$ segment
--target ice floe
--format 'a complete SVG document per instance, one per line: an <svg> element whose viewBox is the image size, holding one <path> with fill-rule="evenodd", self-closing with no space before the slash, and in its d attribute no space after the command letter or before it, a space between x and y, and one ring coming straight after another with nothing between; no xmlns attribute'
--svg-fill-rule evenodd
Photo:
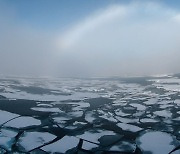
<svg viewBox="0 0 180 154"><path fill-rule="evenodd" d="M97 129L93 129L95 130L88 130L79 135L77 135L77 137L83 139L96 143L100 143L99 140L102 136L109 135L115 135L117 134L112 131L103 130Z"/></svg>
<svg viewBox="0 0 180 154"><path fill-rule="evenodd" d="M90 123L94 122L96 119L95 113L91 111L87 111L89 112L86 112L85 116L85 120Z"/></svg>
<svg viewBox="0 0 180 154"><path fill-rule="evenodd" d="M134 143L129 142L125 141L121 141L117 143L110 148L110 150L114 151L125 152L130 152L131 153L135 152L136 148L136 144Z"/></svg>
<svg viewBox="0 0 180 154"><path fill-rule="evenodd" d="M146 123L155 123L159 121L154 119L148 118L144 118L139 120L141 121L139 122Z"/></svg>
<svg viewBox="0 0 180 154"><path fill-rule="evenodd" d="M53 107L53 105L51 104L46 104L38 103L37 106L40 107Z"/></svg>
<svg viewBox="0 0 180 154"><path fill-rule="evenodd" d="M115 119L113 114L109 112L106 112L101 110L97 110L98 113L100 114L99 117L103 118L109 121L116 122L117 122L117 119Z"/></svg>
<svg viewBox="0 0 180 154"><path fill-rule="evenodd" d="M64 137L56 142L49 145L45 146L40 149L44 149L42 150L46 151L50 153L56 153L54 152L61 153L65 153L69 150L74 148L77 147L78 143L79 143L79 139L75 137L71 136L64 136Z"/></svg>
<svg viewBox="0 0 180 154"><path fill-rule="evenodd" d="M177 140L172 136L169 134L163 132L155 131L147 131L138 138L137 141L138 146L139 146L143 153L148 152L150 152L154 154L167 154L171 151L179 144ZM179 151L175 152L172 154L179 154Z"/></svg>
<svg viewBox="0 0 180 154"><path fill-rule="evenodd" d="M32 107L34 108L30 108L35 111L46 112L63 112L58 108L54 108L40 107Z"/></svg>
<svg viewBox="0 0 180 154"><path fill-rule="evenodd" d="M155 115L167 118L169 118L173 115L172 114L170 111L164 110L160 110L162 111L157 111L153 112Z"/></svg>
<svg viewBox="0 0 180 154"><path fill-rule="evenodd" d="M63 128L74 130L72 129L77 129L81 128L87 124L87 123L76 121L74 123Z"/></svg>
<svg viewBox="0 0 180 154"><path fill-rule="evenodd" d="M148 101L143 102L144 104L149 105L153 105L157 103L158 101L158 99L156 98L151 98L153 99L149 99Z"/></svg>
<svg viewBox="0 0 180 154"><path fill-rule="evenodd" d="M0 125L1 125L14 118L19 117L19 115L17 114L12 113L5 111L0 110Z"/></svg>
<svg viewBox="0 0 180 154"><path fill-rule="evenodd" d="M146 110L146 107L143 105L135 103L131 104L130 105L132 106L136 108L138 108L136 109L142 111Z"/></svg>
<svg viewBox="0 0 180 154"><path fill-rule="evenodd" d="M53 138L54 140L56 136L46 132L25 132L20 138L18 142L18 146L19 146L21 150L26 152L38 147L44 145L44 144L49 142L53 140Z"/></svg>
<svg viewBox="0 0 180 154"><path fill-rule="evenodd" d="M119 109L115 111L115 113L116 115L124 117L130 115L130 114L125 113Z"/></svg>
<svg viewBox="0 0 180 154"><path fill-rule="evenodd" d="M180 106L180 99L177 99L173 102L177 105Z"/></svg>
<svg viewBox="0 0 180 154"><path fill-rule="evenodd" d="M145 78L109 79L37 79L22 79L17 78L12 80L6 79L0 80L0 153L5 153L6 149L10 153L21 153L33 150L31 153L73 153L76 151L81 152L80 147L85 150L89 150L93 152L100 150L108 152L115 151L123 153L132 153L136 150L141 149L142 153L149 152L167 154L180 143L175 138L179 139L179 129L180 113L179 109L180 103L180 96L179 92L180 84L180 79L168 76L161 78L152 78L151 82L149 77ZM164 150L166 146L169 147L166 153ZM17 108L12 109L17 103ZM139 148L135 145L135 140L138 145ZM153 142L156 142L157 147L154 148L155 144ZM161 142L164 147L157 143ZM157 130L151 131L147 129ZM151 141L153 145L149 144Z"/></svg>
<svg viewBox="0 0 180 154"><path fill-rule="evenodd" d="M98 147L99 145L88 142L87 141L83 141L82 149L89 150L91 150Z"/></svg>
<svg viewBox="0 0 180 154"><path fill-rule="evenodd" d="M139 119L135 118L131 119L133 118L127 118L116 116L116 120L117 118L120 122L125 123L138 123L139 121Z"/></svg>
<svg viewBox="0 0 180 154"><path fill-rule="evenodd" d="M121 128L123 130L133 132L137 132L142 130L143 129L139 127L134 125L122 123L118 123L117 126Z"/></svg>
<svg viewBox="0 0 180 154"><path fill-rule="evenodd" d="M22 128L32 126L37 126L41 125L41 121L32 117L25 116L21 116L23 117L20 117L8 122L8 123L5 124L6 128L7 127Z"/></svg>
<svg viewBox="0 0 180 154"><path fill-rule="evenodd" d="M19 133L9 129L1 129L0 134L0 147L2 147L8 151L11 151L11 148L15 141L14 137Z"/></svg>
<svg viewBox="0 0 180 154"><path fill-rule="evenodd" d="M68 112L68 115L74 118L81 117L83 115L83 111L74 111L72 112Z"/></svg>

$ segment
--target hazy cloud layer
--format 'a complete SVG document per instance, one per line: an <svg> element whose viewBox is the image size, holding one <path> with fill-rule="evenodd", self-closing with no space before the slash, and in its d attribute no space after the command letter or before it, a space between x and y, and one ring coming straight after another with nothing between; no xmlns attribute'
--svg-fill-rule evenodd
<svg viewBox="0 0 180 154"><path fill-rule="evenodd" d="M66 31L58 32L55 34L50 31L41 31L26 25L20 24L17 15L3 8L0 12L0 33L0 66L1 74L41 75L76 76L113 76L118 75L122 76L127 75L144 75L180 72L180 48L179 44L180 36L180 12L166 7L160 3L153 3L148 2L144 3L134 3L123 5L111 5L105 8L101 8L77 23L66 27L70 27Z"/></svg>
<svg viewBox="0 0 180 154"><path fill-rule="evenodd" d="M64 34L60 41L60 49L70 55L75 54L77 59L82 62L82 65L86 65L88 70L97 75L103 76L124 75L143 75L167 73L178 72L180 71L179 63L180 57L180 48L179 43L180 36L179 29L180 25L178 12L172 10L164 7L156 3L135 3L125 6L111 6L99 12L88 17L83 21L74 26Z"/></svg>
<svg viewBox="0 0 180 154"><path fill-rule="evenodd" d="M15 13L7 8L2 7L4 8L2 10L0 7L0 34L1 32L0 39L0 74L7 75L30 75L32 76L47 75L53 70L54 64L52 64L53 60L53 54L55 51L54 42L54 38L49 34L32 28L27 25L20 24L18 20L19 20Z"/></svg>

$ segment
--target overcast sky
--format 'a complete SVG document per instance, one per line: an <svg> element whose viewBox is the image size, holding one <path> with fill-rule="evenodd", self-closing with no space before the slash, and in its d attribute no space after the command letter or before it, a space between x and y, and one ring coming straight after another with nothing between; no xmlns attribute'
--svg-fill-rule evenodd
<svg viewBox="0 0 180 154"><path fill-rule="evenodd" d="M40 76L74 76L82 77L87 76L91 77L112 76L131 76L152 75L172 73L176 73L180 72L180 5L180 0L158 0L154 1L146 0L91 0L87 1L83 0L33 0L29 1L21 0L0 0L0 74L7 75Z"/></svg>

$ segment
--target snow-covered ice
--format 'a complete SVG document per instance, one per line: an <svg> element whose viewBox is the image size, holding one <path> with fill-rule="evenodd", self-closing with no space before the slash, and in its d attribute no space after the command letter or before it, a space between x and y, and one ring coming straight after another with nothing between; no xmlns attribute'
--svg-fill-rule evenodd
<svg viewBox="0 0 180 154"><path fill-rule="evenodd" d="M143 129L139 127L134 125L123 123L118 123L117 126L121 128L121 129L126 131L137 132L142 130Z"/></svg>
<svg viewBox="0 0 180 154"><path fill-rule="evenodd" d="M42 150L46 151L50 153L56 153L54 152L61 153L65 153L69 150L74 148L77 147L78 143L79 143L79 139L75 137L71 136L64 136L63 138L56 142L49 145L45 146L40 149L44 149Z"/></svg>
<svg viewBox="0 0 180 154"><path fill-rule="evenodd" d="M155 131L148 131L142 135L137 139L137 143L140 148L144 153L146 152L150 152L154 154L167 154L171 151L178 145L178 141L172 136L169 134L163 132ZM172 154L179 154L179 151L175 152Z"/></svg>
<svg viewBox="0 0 180 154"><path fill-rule="evenodd" d="M22 151L29 151L46 143L48 143L48 142L53 140L53 138L54 140L56 136L46 132L26 132L22 135L24 136L21 136L18 142L18 145L22 148L20 149L25 149Z"/></svg>
<svg viewBox="0 0 180 154"><path fill-rule="evenodd" d="M30 126L37 126L41 125L41 121L32 117L24 116L21 117L17 118L5 124L6 128L7 127L22 128Z"/></svg>

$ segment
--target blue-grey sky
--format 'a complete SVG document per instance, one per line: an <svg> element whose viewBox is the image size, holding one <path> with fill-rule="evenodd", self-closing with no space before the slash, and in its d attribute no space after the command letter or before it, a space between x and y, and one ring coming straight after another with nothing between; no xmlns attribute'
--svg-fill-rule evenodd
<svg viewBox="0 0 180 154"><path fill-rule="evenodd" d="M1 0L0 5L0 74L21 75L78 76L106 76L147 75L173 73L180 72L179 64L180 58L180 48L179 44L180 36L180 0L114 0L91 0L87 1L83 0L33 0L29 1L25 0Z"/></svg>
<svg viewBox="0 0 180 154"><path fill-rule="evenodd" d="M166 6L173 9L180 9L180 1L176 0L171 1L167 0L146 0L142 1L128 0L92 0L88 1L80 0L52 0L54 1L48 0L33 0L29 1L25 0L13 0L15 1L9 0L2 0L1 2L0 0L1 7L6 13L10 12L16 16L17 22L24 24L28 24L33 27L52 31L55 30L63 29L65 27L77 22L78 21L84 18L89 15L93 12L99 9L103 9L109 5L128 4L134 2L140 2L148 1L161 3Z"/></svg>

